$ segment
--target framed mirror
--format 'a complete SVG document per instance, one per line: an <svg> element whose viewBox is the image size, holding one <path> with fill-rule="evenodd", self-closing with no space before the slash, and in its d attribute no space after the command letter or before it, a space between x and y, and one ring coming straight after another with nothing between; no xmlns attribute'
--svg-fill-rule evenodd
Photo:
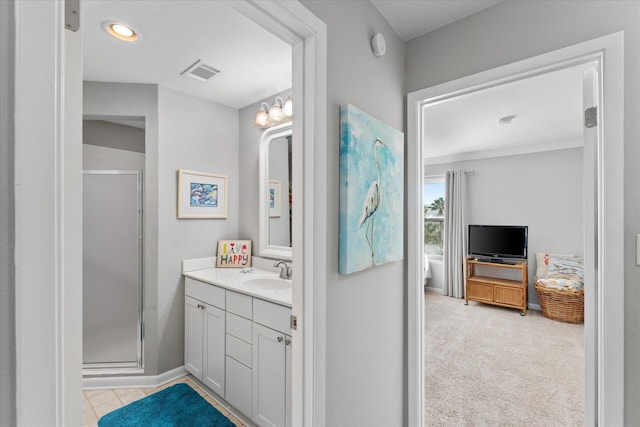
<svg viewBox="0 0 640 427"><path fill-rule="evenodd" d="M288 122L270 128L264 131L260 140L259 151L259 253L262 257L288 260L292 260L291 229L292 220L291 197L291 145L292 123Z"/></svg>

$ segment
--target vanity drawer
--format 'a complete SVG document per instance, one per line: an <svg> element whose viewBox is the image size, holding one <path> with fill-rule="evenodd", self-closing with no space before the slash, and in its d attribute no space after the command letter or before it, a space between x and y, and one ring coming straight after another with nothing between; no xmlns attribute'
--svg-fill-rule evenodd
<svg viewBox="0 0 640 427"><path fill-rule="evenodd" d="M230 312L248 319L252 319L252 302L253 298L249 296L242 294L230 291L226 291L226 311Z"/></svg>
<svg viewBox="0 0 640 427"><path fill-rule="evenodd" d="M231 335L226 334L226 352L227 356L231 357L246 366L251 368L252 362L252 346L241 340Z"/></svg>
<svg viewBox="0 0 640 427"><path fill-rule="evenodd" d="M225 293L224 289L191 278L185 277L185 295L186 295L201 301L224 310L225 308Z"/></svg>
<svg viewBox="0 0 640 427"><path fill-rule="evenodd" d="M254 300L253 317L254 322L258 323L280 332L291 335L290 321L291 309L287 307L257 299Z"/></svg>
<svg viewBox="0 0 640 427"><path fill-rule="evenodd" d="M249 320L238 316L228 312L226 314L226 331L227 333L248 343L251 344L252 340L252 322Z"/></svg>

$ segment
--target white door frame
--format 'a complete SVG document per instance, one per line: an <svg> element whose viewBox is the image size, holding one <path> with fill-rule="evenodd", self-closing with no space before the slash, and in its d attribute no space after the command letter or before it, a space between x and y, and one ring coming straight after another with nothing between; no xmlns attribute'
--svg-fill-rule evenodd
<svg viewBox="0 0 640 427"><path fill-rule="evenodd" d="M298 318L298 330L292 330L292 426L325 425L326 385L325 376L326 360L325 330L326 322L325 311L326 298L326 192L327 146L326 137L327 103L326 96L327 58L326 24L298 2L282 0L267 2L251 0L230 0L228 3L254 21L293 46L293 72L294 116L292 134L292 153L293 211L305 213L293 216L292 232L293 244L293 295L292 314Z"/></svg>
<svg viewBox="0 0 640 427"><path fill-rule="evenodd" d="M64 1L16 1L16 158L15 162L16 226L16 347L17 425L80 425L82 409L81 390L82 381L81 370L81 249L81 122L82 118L81 31L74 33L64 30ZM294 108L296 119L293 126L294 142L300 146L293 164L305 166L294 168L294 209L304 213L293 218L294 269L293 313L298 316L298 331L293 331L292 368L292 425L325 425L325 314L326 264L326 131L327 110L326 105L327 54L326 25L298 2L277 0L270 2L242 0L230 3L259 24L290 43L293 48L293 90L297 98ZM34 207L24 190L37 188L39 205Z"/></svg>
<svg viewBox="0 0 640 427"><path fill-rule="evenodd" d="M425 105L463 94L492 87L575 65L594 62L599 73L600 103L598 116L599 140L595 150L585 150L585 165L596 166L592 179L597 187L597 193L588 195L589 185L585 183L585 209L593 214L585 216L585 255L592 253L595 263L586 258L585 274L592 277L597 285L596 292L585 291L585 421L587 426L624 424L624 256L623 152L624 148L623 33L616 33L438 85L410 93L407 98L408 124L407 170L408 226L407 246L408 255L407 330L408 338L407 360L408 368L408 425L424 425L424 299L422 283L423 220L422 216L423 148L422 138L423 132L422 111Z"/></svg>

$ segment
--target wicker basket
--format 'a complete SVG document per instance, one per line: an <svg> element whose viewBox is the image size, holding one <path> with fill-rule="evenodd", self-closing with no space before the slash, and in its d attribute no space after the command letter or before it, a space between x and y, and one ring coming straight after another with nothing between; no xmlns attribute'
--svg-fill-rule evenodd
<svg viewBox="0 0 640 427"><path fill-rule="evenodd" d="M570 323L584 323L584 290L564 290L549 288L536 281L534 285L540 304L543 316L553 320Z"/></svg>

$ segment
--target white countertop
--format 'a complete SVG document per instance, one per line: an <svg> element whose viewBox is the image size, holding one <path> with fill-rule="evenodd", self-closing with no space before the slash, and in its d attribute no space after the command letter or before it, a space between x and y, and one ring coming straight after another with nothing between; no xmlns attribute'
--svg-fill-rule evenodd
<svg viewBox="0 0 640 427"><path fill-rule="evenodd" d="M251 272L243 273L243 269L233 268L219 268L211 267L193 270L188 270L183 267L183 275L190 278L221 287L233 291L271 302L289 307L292 307L292 288L280 289L257 289L246 284L247 279L258 278L279 278L279 274L275 272L271 272L264 270L254 269Z"/></svg>

